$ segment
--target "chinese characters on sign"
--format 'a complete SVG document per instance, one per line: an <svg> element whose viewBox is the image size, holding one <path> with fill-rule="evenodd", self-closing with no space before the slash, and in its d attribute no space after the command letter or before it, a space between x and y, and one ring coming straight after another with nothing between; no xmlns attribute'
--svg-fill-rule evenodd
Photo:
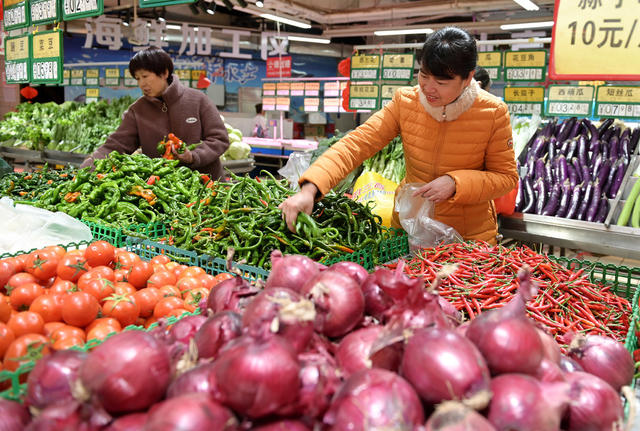
<svg viewBox="0 0 640 431"><path fill-rule="evenodd" d="M547 51L541 50L535 51L507 51L505 54L505 79L509 81L544 81L546 69L546 55Z"/></svg>
<svg viewBox="0 0 640 431"><path fill-rule="evenodd" d="M358 110L374 110L378 108L379 93L380 87L377 85L356 85L352 84L349 88L349 109Z"/></svg>
<svg viewBox="0 0 640 431"><path fill-rule="evenodd" d="M75 86L80 86L84 85L84 70L82 69L72 69L71 72L70 85Z"/></svg>
<svg viewBox="0 0 640 431"><path fill-rule="evenodd" d="M632 86L602 86L597 89L596 104L596 116L602 117L621 118L636 118L640 117L640 87Z"/></svg>
<svg viewBox="0 0 640 431"><path fill-rule="evenodd" d="M67 21L79 18L83 18L102 15L104 8L103 0L62 0L62 5L63 19Z"/></svg>
<svg viewBox="0 0 640 431"><path fill-rule="evenodd" d="M85 92L85 103L89 103L96 102L99 100L100 93L100 89L98 88L87 88Z"/></svg>
<svg viewBox="0 0 640 431"><path fill-rule="evenodd" d="M60 21L60 14L57 0L32 0L29 2L30 10L31 24L33 25L50 23L56 21Z"/></svg>
<svg viewBox="0 0 640 431"><path fill-rule="evenodd" d="M32 64L31 62L32 70L31 83L62 83L62 66L63 60L62 31L43 31L33 35L31 39L32 43Z"/></svg>
<svg viewBox="0 0 640 431"><path fill-rule="evenodd" d="M99 69L86 69L85 74L85 85L90 86L99 86Z"/></svg>
<svg viewBox="0 0 640 431"><path fill-rule="evenodd" d="M284 57L271 57L267 58L266 65L266 78L290 77L291 75L292 58L289 56Z"/></svg>
<svg viewBox="0 0 640 431"><path fill-rule="evenodd" d="M30 23L29 15L27 12L26 0L3 0L4 12L4 21L3 19L4 30L10 30L20 28L28 27Z"/></svg>
<svg viewBox="0 0 640 431"><path fill-rule="evenodd" d="M407 87L402 85L397 85L383 84L381 87L380 98L381 96L381 107L383 107L391 101L396 91L400 88Z"/></svg>
<svg viewBox="0 0 640 431"><path fill-rule="evenodd" d="M318 112L319 110L320 99L318 98L305 98L304 101L304 111L307 112Z"/></svg>
<svg viewBox="0 0 640 431"><path fill-rule="evenodd" d="M595 89L593 86L573 86L551 85L549 88L548 101L546 110L546 114L551 116L555 115L562 116L583 116L590 117L592 113L592 108Z"/></svg>
<svg viewBox="0 0 640 431"><path fill-rule="evenodd" d="M355 55L351 57L351 65L350 78L352 81L363 80L376 80L379 78L380 68L380 55Z"/></svg>
<svg viewBox="0 0 640 431"><path fill-rule="evenodd" d="M7 83L18 83L29 82L31 77L30 60L31 34L27 34L17 37L5 37L5 75Z"/></svg>
<svg viewBox="0 0 640 431"><path fill-rule="evenodd" d="M382 79L386 80L410 81L413 76L414 62L414 54L383 54L382 71Z"/></svg>
<svg viewBox="0 0 640 431"><path fill-rule="evenodd" d="M502 63L502 51L492 51L490 52L479 52L478 54L477 65L482 67L488 72L489 76L492 80L497 80L501 77Z"/></svg>
<svg viewBox="0 0 640 431"><path fill-rule="evenodd" d="M504 100L508 107L510 114L525 115L537 114L541 116L544 100L544 87L505 87L504 92Z"/></svg>
<svg viewBox="0 0 640 431"><path fill-rule="evenodd" d="M114 87L115 87L119 86L120 82L120 69L116 68L108 68L106 69L105 70L105 78L104 82L105 86Z"/></svg>

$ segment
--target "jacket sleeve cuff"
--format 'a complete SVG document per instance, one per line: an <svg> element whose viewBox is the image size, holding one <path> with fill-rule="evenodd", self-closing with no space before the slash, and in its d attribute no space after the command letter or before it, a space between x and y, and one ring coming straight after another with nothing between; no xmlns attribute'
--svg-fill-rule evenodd
<svg viewBox="0 0 640 431"><path fill-rule="evenodd" d="M331 189L332 187L330 183L329 178L324 172L321 168L312 166L307 169L299 179L298 183L301 187L305 182L310 182L314 184L318 189L319 195L316 196L316 200L322 199Z"/></svg>

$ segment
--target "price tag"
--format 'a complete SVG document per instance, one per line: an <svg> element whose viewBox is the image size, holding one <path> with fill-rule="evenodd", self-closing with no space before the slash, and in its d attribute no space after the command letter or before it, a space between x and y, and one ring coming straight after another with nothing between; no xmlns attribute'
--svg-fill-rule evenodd
<svg viewBox="0 0 640 431"><path fill-rule="evenodd" d="M90 86L99 86L99 69L86 69L85 74L85 85Z"/></svg>
<svg viewBox="0 0 640 431"><path fill-rule="evenodd" d="M291 96L304 96L305 86L306 85L302 82L292 82L290 88L290 92Z"/></svg>
<svg viewBox="0 0 640 431"><path fill-rule="evenodd" d="M381 107L383 107L391 101L396 91L400 88L406 87L405 85L401 85L383 84L381 87L380 95L381 99Z"/></svg>
<svg viewBox="0 0 640 431"><path fill-rule="evenodd" d="M4 14L3 25L5 30L9 30L28 27L30 23L30 18L25 0L18 1L14 0L3 0Z"/></svg>
<svg viewBox="0 0 640 431"><path fill-rule="evenodd" d="M477 64L482 67L488 72L489 76L492 80L496 80L500 79L502 70L503 56L502 51L491 51L489 52L479 52L478 55Z"/></svg>
<svg viewBox="0 0 640 431"><path fill-rule="evenodd" d="M305 96L313 96L315 97L319 96L320 88L320 83L318 82L305 82Z"/></svg>
<svg viewBox="0 0 640 431"><path fill-rule="evenodd" d="M277 97L276 100L276 110L279 111L289 111L290 107L290 98L288 97Z"/></svg>
<svg viewBox="0 0 640 431"><path fill-rule="evenodd" d="M262 90L262 94L266 96L272 96L276 94L276 84L274 83L263 83Z"/></svg>
<svg viewBox="0 0 640 431"><path fill-rule="evenodd" d="M104 0L62 0L62 10L63 20L67 21L75 19L102 15L104 10Z"/></svg>
<svg viewBox="0 0 640 431"><path fill-rule="evenodd" d="M414 54L383 54L382 71L382 80L390 80L407 81L412 80L414 68Z"/></svg>
<svg viewBox="0 0 640 431"><path fill-rule="evenodd" d="M32 60L31 64L32 72L31 83L62 83L62 69L63 59L62 36L62 31L58 30L52 31L44 31L33 35L31 39L32 45Z"/></svg>
<svg viewBox="0 0 640 431"><path fill-rule="evenodd" d="M82 69L72 69L71 72L71 80L70 85L77 86L83 86L84 84L84 70Z"/></svg>
<svg viewBox="0 0 640 431"><path fill-rule="evenodd" d="M521 51L507 51L505 55L505 79L513 81L544 81L546 70L546 57L547 51L543 50L525 50Z"/></svg>
<svg viewBox="0 0 640 431"><path fill-rule="evenodd" d="M30 8L31 25L35 25L51 23L55 21L61 21L60 4L58 0L30 0L29 4Z"/></svg>
<svg viewBox="0 0 640 431"><path fill-rule="evenodd" d="M339 97L340 95L340 86L339 82L325 82L324 85L324 96L327 97Z"/></svg>
<svg viewBox="0 0 640 431"><path fill-rule="evenodd" d="M191 70L191 80L190 87L193 88L197 88L197 85L201 75L204 73L206 77L206 71L204 70Z"/></svg>
<svg viewBox="0 0 640 431"><path fill-rule="evenodd" d="M305 98L304 101L304 111L307 112L318 112L319 110L320 99L318 98Z"/></svg>
<svg viewBox="0 0 640 431"><path fill-rule="evenodd" d="M178 77L181 82L187 86L189 85L191 78L191 69L178 69L174 71L175 73Z"/></svg>
<svg viewBox="0 0 640 431"><path fill-rule="evenodd" d="M378 109L379 92L380 88L378 85L352 85L349 88L349 109L357 110L360 109L373 110Z"/></svg>
<svg viewBox="0 0 640 431"><path fill-rule="evenodd" d="M286 82L278 82L276 86L276 95L279 96L289 96L290 94L290 83Z"/></svg>
<svg viewBox="0 0 640 431"><path fill-rule="evenodd" d="M637 119L640 115L640 87L636 86L602 86L597 89L596 104L596 116L601 117L626 118L633 118Z"/></svg>
<svg viewBox="0 0 640 431"><path fill-rule="evenodd" d="M85 103L89 103L96 102L99 100L100 93L100 89L98 88L87 88L85 92Z"/></svg>
<svg viewBox="0 0 640 431"><path fill-rule="evenodd" d="M71 84L70 83L71 71L68 69L63 69L63 80L62 84L63 86L67 86Z"/></svg>
<svg viewBox="0 0 640 431"><path fill-rule="evenodd" d="M120 84L120 69L116 68L108 68L104 70L105 72L105 78L104 82L105 86L114 87L118 87Z"/></svg>
<svg viewBox="0 0 640 431"><path fill-rule="evenodd" d="M595 92L595 88L591 86L574 86L552 85L549 87L548 100L546 114L550 116L556 115L561 116L583 116L590 117L592 113L593 100Z"/></svg>
<svg viewBox="0 0 640 431"><path fill-rule="evenodd" d="M31 78L31 70L30 66L31 62L30 54L31 44L31 34L25 34L17 37L6 37L4 41L5 65L5 76L7 84L29 82Z"/></svg>
<svg viewBox="0 0 640 431"><path fill-rule="evenodd" d="M544 87L505 87L504 94L504 99L511 114L520 115L525 115L540 114L543 112L544 94Z"/></svg>
<svg viewBox="0 0 640 431"><path fill-rule="evenodd" d="M361 80L376 80L379 78L380 68L380 55L356 55L351 57L351 65L350 78L352 81Z"/></svg>
<svg viewBox="0 0 640 431"><path fill-rule="evenodd" d="M123 69L124 77L124 83L125 87L134 87L138 86L137 84L137 80L133 77L132 77L128 68L124 68L126 69Z"/></svg>
<svg viewBox="0 0 640 431"><path fill-rule="evenodd" d="M262 101L263 109L266 111L274 111L276 107L276 98L270 97L263 97Z"/></svg>
<svg viewBox="0 0 640 431"><path fill-rule="evenodd" d="M331 113L335 113L340 111L341 99L337 98L324 98L323 100L324 112Z"/></svg>

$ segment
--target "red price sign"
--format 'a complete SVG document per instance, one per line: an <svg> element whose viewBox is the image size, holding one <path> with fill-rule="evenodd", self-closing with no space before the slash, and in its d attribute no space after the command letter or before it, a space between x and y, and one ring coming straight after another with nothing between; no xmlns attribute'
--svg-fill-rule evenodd
<svg viewBox="0 0 640 431"><path fill-rule="evenodd" d="M267 78L290 77L291 75L291 70L292 60L290 56L284 57L273 57L267 58L266 67L267 65L266 76Z"/></svg>

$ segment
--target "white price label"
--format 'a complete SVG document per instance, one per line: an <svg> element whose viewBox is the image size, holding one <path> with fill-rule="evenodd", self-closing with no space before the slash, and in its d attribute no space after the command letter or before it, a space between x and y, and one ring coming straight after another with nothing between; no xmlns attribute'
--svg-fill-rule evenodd
<svg viewBox="0 0 640 431"><path fill-rule="evenodd" d="M498 77L498 73L499 69L497 68L490 68L486 69L489 75L489 76L492 80L496 80Z"/></svg>
<svg viewBox="0 0 640 431"><path fill-rule="evenodd" d="M376 69L353 69L351 72L351 78L354 79L376 79L378 70Z"/></svg>
<svg viewBox="0 0 640 431"><path fill-rule="evenodd" d="M70 77L65 77L67 78L63 78L62 86L63 84L63 86L67 86L71 85L71 81Z"/></svg>
<svg viewBox="0 0 640 431"><path fill-rule="evenodd" d="M84 84L83 79L82 77L78 78L79 77L75 77L71 78L71 85L77 86L81 86Z"/></svg>
<svg viewBox="0 0 640 431"><path fill-rule="evenodd" d="M45 0L43 1L32 1L30 4L31 18L33 22L55 19L57 15L56 12L56 0Z"/></svg>
<svg viewBox="0 0 640 431"><path fill-rule="evenodd" d="M384 107L392 101L392 99L381 99L381 107Z"/></svg>
<svg viewBox="0 0 640 431"><path fill-rule="evenodd" d="M319 106L315 105L304 105L304 111L307 112L318 112L319 108Z"/></svg>
<svg viewBox="0 0 640 431"><path fill-rule="evenodd" d="M542 80L543 69L538 68L532 69L525 68L521 69L514 69L510 68L512 69L507 69L507 80Z"/></svg>
<svg viewBox="0 0 640 431"><path fill-rule="evenodd" d="M66 15L71 15L76 14L98 10L98 5L96 0L64 0L63 7Z"/></svg>
<svg viewBox="0 0 640 431"><path fill-rule="evenodd" d="M509 114L519 114L523 115L540 114L541 112L541 104L517 103L508 103Z"/></svg>
<svg viewBox="0 0 640 431"><path fill-rule="evenodd" d="M9 63L5 63L5 73L7 82L14 81L26 81L28 78L28 70L26 62L22 62L16 63L11 62Z"/></svg>
<svg viewBox="0 0 640 431"><path fill-rule="evenodd" d="M85 78L85 85L88 86L98 86L99 84L99 78Z"/></svg>
<svg viewBox="0 0 640 431"><path fill-rule="evenodd" d="M54 61L45 61L41 62L39 61L32 64L32 73L33 80L58 80L58 62Z"/></svg>
<svg viewBox="0 0 640 431"><path fill-rule="evenodd" d="M8 9L4 11L4 27L8 27L22 24L26 22L26 7L24 2L18 6Z"/></svg>
<svg viewBox="0 0 640 431"><path fill-rule="evenodd" d="M412 70L408 69L383 69L383 79L394 80L410 80L412 75Z"/></svg>
<svg viewBox="0 0 640 431"><path fill-rule="evenodd" d="M376 108L377 100L375 99L350 99L349 105L350 104L350 109L374 109Z"/></svg>
<svg viewBox="0 0 640 431"><path fill-rule="evenodd" d="M115 87L119 85L119 78L109 78L105 77L105 84L106 86Z"/></svg>
<svg viewBox="0 0 640 431"><path fill-rule="evenodd" d="M137 80L133 78L125 78L124 82L125 86L129 86L132 87L137 86Z"/></svg>
<svg viewBox="0 0 640 431"><path fill-rule="evenodd" d="M589 113L590 103L563 102L549 102L548 109L549 114L562 115L580 115L587 116Z"/></svg>
<svg viewBox="0 0 640 431"><path fill-rule="evenodd" d="M605 104L599 103L597 109L597 115L600 116L625 117L640 117L640 105L628 104Z"/></svg>

